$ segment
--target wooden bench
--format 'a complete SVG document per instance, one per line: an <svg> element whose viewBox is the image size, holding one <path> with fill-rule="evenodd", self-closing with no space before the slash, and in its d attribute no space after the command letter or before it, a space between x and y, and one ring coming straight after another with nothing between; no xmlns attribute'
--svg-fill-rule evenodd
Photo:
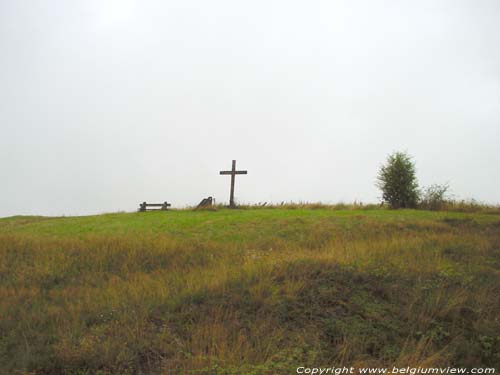
<svg viewBox="0 0 500 375"><path fill-rule="evenodd" d="M142 212L154 210L161 210L166 211L171 205L172 204L168 203L166 201L163 203L145 203L147 202L140 203L139 212ZM149 207L160 207L158 208L147 208Z"/></svg>

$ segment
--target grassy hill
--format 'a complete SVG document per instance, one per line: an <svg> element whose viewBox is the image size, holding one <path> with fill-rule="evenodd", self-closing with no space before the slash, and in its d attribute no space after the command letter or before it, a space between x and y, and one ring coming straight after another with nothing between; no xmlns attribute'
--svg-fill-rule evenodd
<svg viewBox="0 0 500 375"><path fill-rule="evenodd" d="M268 209L130 213L80 217L16 217L0 219L0 374L46 374L294 374L297 366L496 366L500 361L500 214L439 212L403 210Z"/></svg>

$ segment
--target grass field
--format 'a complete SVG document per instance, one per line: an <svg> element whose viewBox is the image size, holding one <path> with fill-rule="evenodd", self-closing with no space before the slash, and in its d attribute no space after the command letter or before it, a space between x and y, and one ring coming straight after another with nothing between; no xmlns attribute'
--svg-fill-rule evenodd
<svg viewBox="0 0 500 375"><path fill-rule="evenodd" d="M0 219L0 374L295 374L297 366L457 366L496 367L500 362L500 214L371 209L335 210L321 207L317 209L257 209L106 214L83 217L16 217Z"/></svg>

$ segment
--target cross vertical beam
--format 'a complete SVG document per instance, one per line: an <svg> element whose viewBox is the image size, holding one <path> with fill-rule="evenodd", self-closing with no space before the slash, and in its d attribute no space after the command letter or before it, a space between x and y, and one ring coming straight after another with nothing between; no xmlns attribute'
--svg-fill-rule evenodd
<svg viewBox="0 0 500 375"><path fill-rule="evenodd" d="M230 197L230 207L234 207L235 206L234 201L234 190L236 170L236 160L232 160L231 180Z"/></svg>
<svg viewBox="0 0 500 375"><path fill-rule="evenodd" d="M232 169L229 171L220 171L220 175L231 175L231 179L230 198L230 202L229 206L232 208L236 207L234 200L234 196L235 176L238 174L247 174L247 171L237 171L236 168L236 160L232 160Z"/></svg>

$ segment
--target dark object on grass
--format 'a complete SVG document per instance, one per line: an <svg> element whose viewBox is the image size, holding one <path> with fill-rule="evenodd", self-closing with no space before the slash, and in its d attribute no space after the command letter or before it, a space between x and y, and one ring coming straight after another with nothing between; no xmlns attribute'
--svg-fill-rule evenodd
<svg viewBox="0 0 500 375"><path fill-rule="evenodd" d="M214 204L214 200L210 195L208 198L204 198L198 205L197 208L201 208L208 207L212 206Z"/></svg>
<svg viewBox="0 0 500 375"><path fill-rule="evenodd" d="M139 212L142 212L154 210L160 210L165 211L172 205L166 201L163 203L145 203L147 202L140 203ZM149 207L160 207L158 208L147 208Z"/></svg>

